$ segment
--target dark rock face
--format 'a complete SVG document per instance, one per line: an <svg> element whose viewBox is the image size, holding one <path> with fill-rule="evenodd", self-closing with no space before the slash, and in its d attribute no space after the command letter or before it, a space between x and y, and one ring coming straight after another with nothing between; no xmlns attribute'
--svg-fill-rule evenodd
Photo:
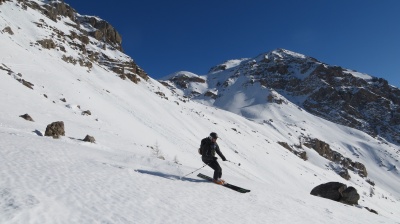
<svg viewBox="0 0 400 224"><path fill-rule="evenodd" d="M358 194L356 189L353 187L346 188L348 187L344 184L337 182L327 182L329 183L322 184L318 186L313 189L312 190L310 194L312 195L321 197L340 202L351 205L355 205L358 204L358 200L360 199L360 195Z"/></svg>
<svg viewBox="0 0 400 224"><path fill-rule="evenodd" d="M93 27L97 29L98 30L89 33L89 35L93 37L98 40L103 40L110 44L114 47L121 51L122 51L122 45L121 47L122 42L122 38L118 32L107 22L103 20L99 20L94 17L84 17L81 19L81 23L88 23Z"/></svg>
<svg viewBox="0 0 400 224"><path fill-rule="evenodd" d="M69 17L72 21L76 21L76 16L75 18L76 12L76 11L68 5L66 4L62 1L63 2L51 2L50 4L44 5L45 10L43 12L45 15L54 21L57 21L57 16L62 16Z"/></svg>
<svg viewBox="0 0 400 224"><path fill-rule="evenodd" d="M59 122L54 122L48 125L45 132L45 136L50 136L54 138L59 138L61 136L65 136L64 123L63 121L57 121Z"/></svg>

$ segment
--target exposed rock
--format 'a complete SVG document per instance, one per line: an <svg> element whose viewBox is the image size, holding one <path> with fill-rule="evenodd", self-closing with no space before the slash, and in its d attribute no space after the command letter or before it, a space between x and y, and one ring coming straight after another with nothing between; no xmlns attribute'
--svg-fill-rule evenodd
<svg viewBox="0 0 400 224"><path fill-rule="evenodd" d="M38 9L49 18L53 20L53 21L57 21L57 16L62 16L69 17L72 21L76 21L75 15L76 11L68 5L66 4L62 1L61 2L53 1L48 4L44 5L43 8L38 5L31 2L29 2L30 6L31 7L37 9Z"/></svg>
<svg viewBox="0 0 400 224"><path fill-rule="evenodd" d="M207 91L204 95L204 96L209 97L213 99L216 99L217 98L217 94L213 93L215 92Z"/></svg>
<svg viewBox="0 0 400 224"><path fill-rule="evenodd" d="M5 27L2 31L3 32L9 33L10 35L14 35L14 33L10 27L9 26Z"/></svg>
<svg viewBox="0 0 400 224"><path fill-rule="evenodd" d="M70 63L74 65L77 63L77 60L72 57L73 56L68 56L68 57L65 55L63 55L62 58L62 60L68 63Z"/></svg>
<svg viewBox="0 0 400 224"><path fill-rule="evenodd" d="M208 73L216 72L218 71L222 71L226 70L227 66L228 65L223 64L222 65L218 65L211 68Z"/></svg>
<svg viewBox="0 0 400 224"><path fill-rule="evenodd" d="M341 154L338 152L331 149L329 144L326 143L320 140L315 138L316 139L305 139L304 147L305 146L314 149L321 156L335 163L340 165L345 169L349 169L359 174L359 176L363 177L367 177L368 174L366 168L363 164L358 162L354 162L350 159L345 157ZM336 170L339 175L346 179L351 177L347 174L345 173L348 171L343 171L343 169L340 170Z"/></svg>
<svg viewBox="0 0 400 224"><path fill-rule="evenodd" d="M159 91L155 92L157 95L161 96L161 98L168 100L168 96L167 98L166 95L162 92Z"/></svg>
<svg viewBox="0 0 400 224"><path fill-rule="evenodd" d="M97 29L98 30L89 33L91 36L98 40L104 40L109 44L117 49L123 52L122 48L121 43L122 45L122 39L119 33L107 22L103 20L98 20L97 18L93 17L83 17L80 22L82 23L83 22L88 23L93 27Z"/></svg>
<svg viewBox="0 0 400 224"><path fill-rule="evenodd" d="M83 140L83 141L93 143L95 143L95 138L93 136L87 135L86 136Z"/></svg>
<svg viewBox="0 0 400 224"><path fill-rule="evenodd" d="M338 182L327 182L329 183L322 184L314 188L310 193L312 195L321 197L336 201L340 201L340 200L342 197L342 193L347 187L346 185Z"/></svg>
<svg viewBox="0 0 400 224"><path fill-rule="evenodd" d="M54 122L50 124L46 127L45 136L50 136L54 138L59 138L61 136L65 136L64 123L63 121L57 121L59 122Z"/></svg>
<svg viewBox="0 0 400 224"><path fill-rule="evenodd" d="M200 83L204 83L207 81L199 77L189 77L185 75L178 75L174 77L169 81L171 81L175 83L179 86L184 89L187 89L189 87L189 83L192 82Z"/></svg>
<svg viewBox="0 0 400 224"><path fill-rule="evenodd" d="M305 161L308 159L307 154L305 151L300 151L294 150L291 146L290 147L288 143L284 142L278 142L279 145L280 143L280 145L294 154Z"/></svg>
<svg viewBox="0 0 400 224"><path fill-rule="evenodd" d="M19 79L18 81L19 81L25 86L31 89L33 89L34 84L31 83L23 79Z"/></svg>
<svg viewBox="0 0 400 224"><path fill-rule="evenodd" d="M312 195L321 197L340 202L351 205L357 205L360 198L360 196L357 192L357 190L353 187L348 187L344 184L337 182L327 182L329 183L322 184L318 186L313 189L312 190L310 194Z"/></svg>
<svg viewBox="0 0 400 224"><path fill-rule="evenodd" d="M343 169L339 171L338 174L343 178L347 180L349 180L351 177L349 174L347 169Z"/></svg>
<svg viewBox="0 0 400 224"><path fill-rule="evenodd" d="M21 117L25 119L26 120L34 122L34 121L29 114L26 114L18 116Z"/></svg>
<svg viewBox="0 0 400 224"><path fill-rule="evenodd" d="M340 200L340 202L351 205L357 205L360 198L360 196L357 192L357 190L353 187L349 187L342 191L342 196Z"/></svg>
<svg viewBox="0 0 400 224"><path fill-rule="evenodd" d="M43 40L36 41L44 48L47 49L53 49L57 46L56 45L53 40L49 39L45 39Z"/></svg>
<svg viewBox="0 0 400 224"><path fill-rule="evenodd" d="M87 116L91 115L91 114L90 110L85 110L87 111L84 111L80 114L84 115L88 115Z"/></svg>
<svg viewBox="0 0 400 224"><path fill-rule="evenodd" d="M67 99L64 98L60 99L62 102L66 102L66 100Z"/></svg>

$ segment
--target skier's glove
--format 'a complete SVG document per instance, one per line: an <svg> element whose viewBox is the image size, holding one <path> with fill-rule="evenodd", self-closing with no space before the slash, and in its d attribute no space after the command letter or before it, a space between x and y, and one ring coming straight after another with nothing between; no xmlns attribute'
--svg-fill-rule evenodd
<svg viewBox="0 0 400 224"><path fill-rule="evenodd" d="M226 158L222 158L223 161L227 161L227 159Z"/></svg>

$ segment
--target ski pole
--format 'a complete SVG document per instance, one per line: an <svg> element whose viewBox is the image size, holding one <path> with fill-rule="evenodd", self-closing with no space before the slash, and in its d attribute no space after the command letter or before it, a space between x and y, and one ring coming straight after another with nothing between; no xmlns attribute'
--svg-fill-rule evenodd
<svg viewBox="0 0 400 224"><path fill-rule="evenodd" d="M229 160L227 160L227 161L236 165L240 166L242 164L238 163L238 164Z"/></svg>
<svg viewBox="0 0 400 224"><path fill-rule="evenodd" d="M192 174L197 171L203 168L209 164L208 162L207 164L206 164L192 172L182 177L179 178L181 179L191 174Z"/></svg>

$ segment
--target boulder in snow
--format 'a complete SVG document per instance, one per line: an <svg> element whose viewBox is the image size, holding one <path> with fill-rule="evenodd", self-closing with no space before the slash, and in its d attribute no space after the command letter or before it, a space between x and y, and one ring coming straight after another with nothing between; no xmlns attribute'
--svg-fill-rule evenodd
<svg viewBox="0 0 400 224"><path fill-rule="evenodd" d="M14 33L10 27L8 26L6 27L2 30L2 32L7 33L11 34L9 35L14 35Z"/></svg>
<svg viewBox="0 0 400 224"><path fill-rule="evenodd" d="M360 196L357 192L357 190L353 187L349 187L348 189L345 184L337 182L327 182L329 183L322 184L316 187L312 190L310 194L312 195L321 197L340 202L351 205L358 204L358 199L359 201Z"/></svg>
<svg viewBox="0 0 400 224"><path fill-rule="evenodd" d="M84 111L80 114L84 115L88 115L87 116L91 115L91 114L90 110L85 110L87 111Z"/></svg>
<svg viewBox="0 0 400 224"><path fill-rule="evenodd" d="M353 187L347 187L342 193L342 199L341 197L340 202L351 205L355 205L358 204L358 200L360 199L360 195L358 194L356 189Z"/></svg>
<svg viewBox="0 0 400 224"><path fill-rule="evenodd" d="M54 122L50 124L46 127L45 136L50 136L54 138L59 138L61 136L65 136L64 123L63 121L57 121L59 122Z"/></svg>
<svg viewBox="0 0 400 224"><path fill-rule="evenodd" d="M83 140L83 141L93 143L95 143L95 138L93 136L87 135L86 136Z"/></svg>

